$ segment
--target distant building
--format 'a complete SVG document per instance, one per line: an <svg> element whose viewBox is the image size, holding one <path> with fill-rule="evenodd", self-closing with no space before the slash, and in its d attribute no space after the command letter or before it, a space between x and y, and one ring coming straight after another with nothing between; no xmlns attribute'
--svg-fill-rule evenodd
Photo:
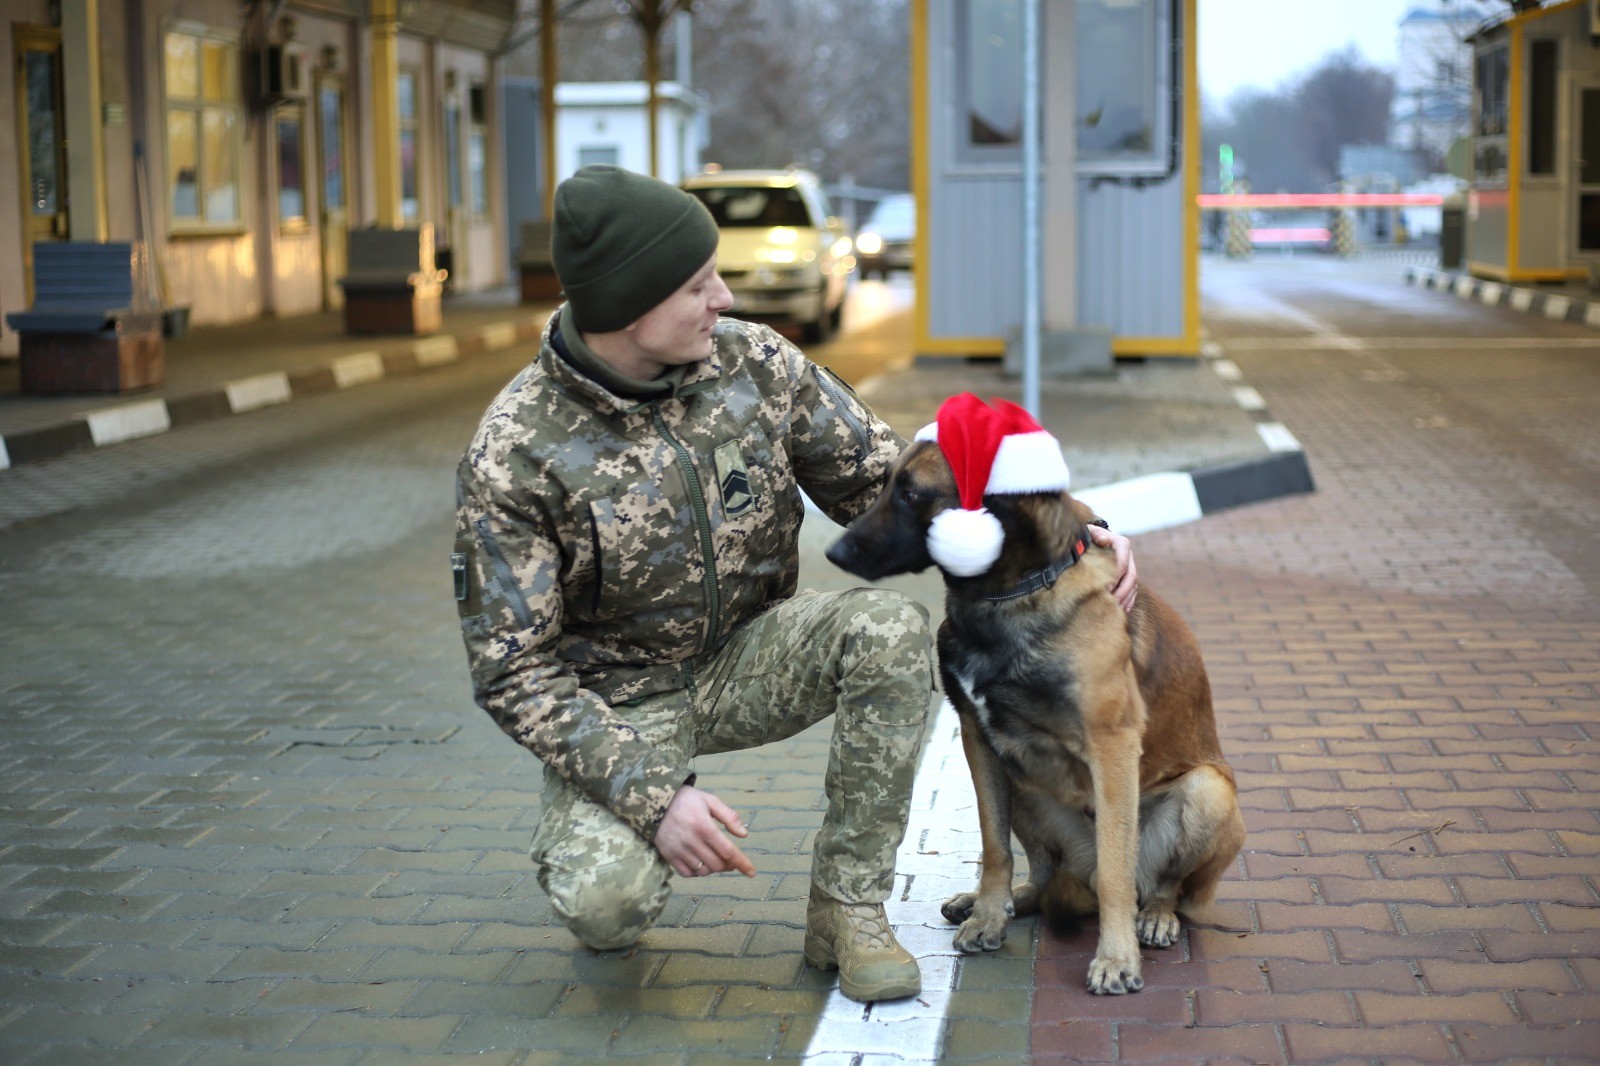
<svg viewBox="0 0 1600 1066"><path fill-rule="evenodd" d="M652 173L649 156L648 87L645 82L561 82L557 86L556 172L558 182L587 164L608 163L641 173ZM700 169L702 148L707 138L709 105L704 98L672 81L657 84L658 109L657 128L658 154L656 176L674 183Z"/></svg>
<svg viewBox="0 0 1600 1066"><path fill-rule="evenodd" d="M44 241L147 240L171 305L188 306L192 324L218 324L313 313L341 305L348 232L367 227L431 227L457 290L487 289L505 282L498 57L516 16L516 0L276 0L6 0L0 39L7 37L15 75L0 84L0 313L31 306L33 246ZM0 356L17 351L17 334L0 327Z"/></svg>
<svg viewBox="0 0 1600 1066"><path fill-rule="evenodd" d="M1391 144L1398 148L1421 151L1441 160L1454 142L1468 134L1471 105L1471 76L1472 46L1465 40L1496 11L1493 7L1468 0L1427 0L1412 6L1398 24L1398 63L1394 96L1391 108Z"/></svg>

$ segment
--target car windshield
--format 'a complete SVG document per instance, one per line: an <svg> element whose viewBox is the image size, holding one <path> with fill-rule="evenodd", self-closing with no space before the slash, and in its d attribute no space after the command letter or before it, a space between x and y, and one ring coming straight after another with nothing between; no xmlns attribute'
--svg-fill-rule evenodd
<svg viewBox="0 0 1600 1066"><path fill-rule="evenodd" d="M804 201L797 189L741 186L710 186L688 190L705 204L719 228L788 226L809 228L812 224Z"/></svg>

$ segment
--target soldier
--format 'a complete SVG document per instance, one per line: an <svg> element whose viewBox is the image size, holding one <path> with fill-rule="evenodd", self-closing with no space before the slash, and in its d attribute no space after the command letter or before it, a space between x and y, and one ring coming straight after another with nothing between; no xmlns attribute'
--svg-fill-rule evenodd
<svg viewBox="0 0 1600 1066"><path fill-rule="evenodd" d="M567 301L548 322L539 355L492 402L459 467L457 544L451 561L476 698L504 730L545 762L543 810L530 853L554 909L582 943L599 950L630 946L658 918L672 879L755 869L734 841L748 834L737 812L697 784L692 757L779 741L832 714L835 722L825 785L828 807L815 847L803 951L809 964L839 969L842 992L859 1001L900 998L921 990L917 961L897 943L884 914L933 685L929 615L922 605L889 590L796 591L803 488L830 517L845 523L873 501L904 442L836 379L769 328L719 317L733 302L715 267L718 229L698 199L670 185L610 166L589 166L558 186L551 252ZM1111 538L1124 568L1118 595L1129 605L1136 586L1126 539Z"/></svg>

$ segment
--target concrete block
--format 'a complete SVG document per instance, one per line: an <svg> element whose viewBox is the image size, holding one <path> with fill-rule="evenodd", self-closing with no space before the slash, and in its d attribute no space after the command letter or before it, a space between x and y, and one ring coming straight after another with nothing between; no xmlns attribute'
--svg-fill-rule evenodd
<svg viewBox="0 0 1600 1066"><path fill-rule="evenodd" d="M1045 380L1111 374L1114 368L1109 327L1080 326L1067 330L1044 331L1040 341L1040 376ZM1019 330L1007 335L1001 370L1008 377L1021 377L1023 370L1022 338Z"/></svg>

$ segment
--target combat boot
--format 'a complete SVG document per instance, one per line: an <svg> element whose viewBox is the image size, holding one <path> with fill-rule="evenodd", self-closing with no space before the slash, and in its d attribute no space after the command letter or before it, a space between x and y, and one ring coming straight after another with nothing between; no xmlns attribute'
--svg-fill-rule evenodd
<svg viewBox="0 0 1600 1066"><path fill-rule="evenodd" d="M808 903L804 956L809 965L824 970L839 969L841 990L846 997L863 1003L914 996L921 989L920 972L916 959L896 941L881 903L848 904L833 899L813 885Z"/></svg>

